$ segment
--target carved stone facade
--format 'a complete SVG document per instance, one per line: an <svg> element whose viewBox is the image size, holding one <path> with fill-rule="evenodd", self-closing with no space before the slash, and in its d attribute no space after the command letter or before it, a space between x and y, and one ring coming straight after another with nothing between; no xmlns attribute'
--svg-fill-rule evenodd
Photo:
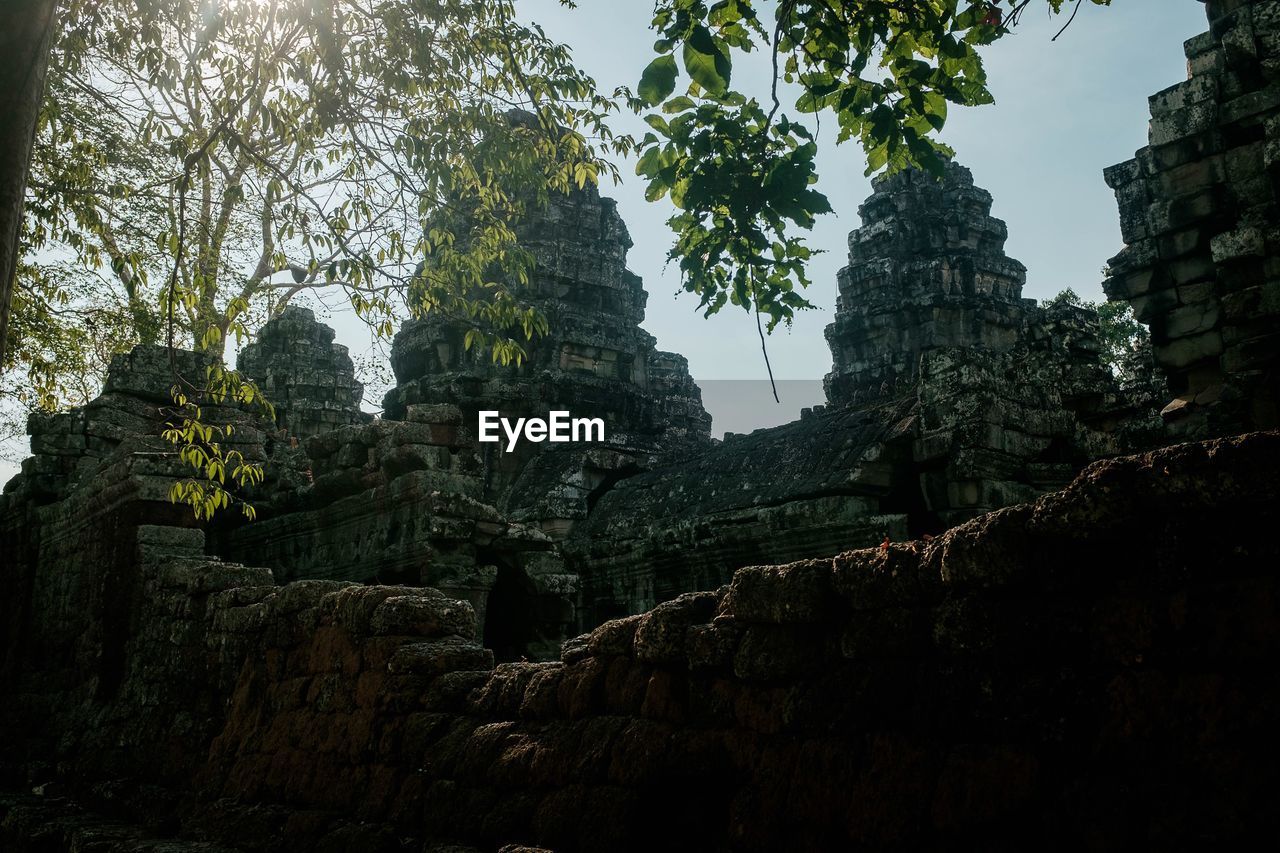
<svg viewBox="0 0 1280 853"><path fill-rule="evenodd" d="M1139 320L1150 325L1156 360L1167 378L1171 399L1163 413L1174 436L1194 437L1280 426L1280 58L1280 3L1270 0L1211 0L1206 4L1211 30L1186 42L1189 79L1151 97L1150 143L1134 159L1108 169L1105 178L1118 197L1125 249L1112 260L1105 290L1112 299L1130 301Z"/></svg>

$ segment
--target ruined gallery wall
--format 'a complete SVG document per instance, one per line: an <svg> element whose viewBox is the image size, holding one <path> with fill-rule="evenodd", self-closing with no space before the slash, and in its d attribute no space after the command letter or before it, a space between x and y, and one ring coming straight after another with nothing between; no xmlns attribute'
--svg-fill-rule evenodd
<svg viewBox="0 0 1280 853"><path fill-rule="evenodd" d="M682 465L661 468L624 479L598 501L591 515L560 548L582 575L581 612L587 629L609 618L642 612L685 591L715 588L729 581L734 570L744 565L782 563L877 544L887 536L897 542L911 537L908 512L920 507L910 499L916 485L894 477L911 455L914 419L910 405L902 403L856 411L848 408L810 413L791 424L732 438Z"/></svg>
<svg viewBox="0 0 1280 853"><path fill-rule="evenodd" d="M492 849L512 842L560 850L920 848L1011 847L1031 839L1077 849L1100 839L1174 845L1210 832L1222 842L1268 826L1279 779L1272 713L1280 697L1273 660L1280 649L1280 553L1268 526L1280 505L1280 435L1259 434L1095 464L1066 491L977 519L933 541L846 553L834 559L740 570L724 589L686 595L570 642L557 663L492 665L492 656L471 638L472 610L432 590L305 581L277 587L268 572L197 559L199 532L151 526L135 529L138 573L120 588L139 616L125 633L118 685L111 694L70 696L48 732L63 736L49 759L93 801L108 796L94 781L130 775L110 804L141 822L178 814L182 833L252 850L393 849L406 837ZM89 627L111 616L101 601L84 611ZM6 843L27 822L5 818ZM5 694L27 703L31 680Z"/></svg>
<svg viewBox="0 0 1280 853"><path fill-rule="evenodd" d="M1265 710L1280 698L1280 684L1264 664L1280 649L1274 545L1262 530L1276 506L1277 436L1257 436L1097 465L1064 493L976 520L932 544L848 553L834 560L740 570L726 589L683 596L640 616L607 624L567 646L561 663L508 665L477 673L473 654L438 639L387 640L380 631L320 633L242 674L227 727L212 744L208 793L299 808L333 809L407 832L483 846L517 841L558 849L827 849L857 842L873 848L983 842L1107 838L1170 843L1211 826L1257 827L1265 822L1278 773L1267 756L1275 746ZM1165 782L1174 775L1194 781L1172 792ZM355 778L359 785L324 785L332 778Z"/></svg>

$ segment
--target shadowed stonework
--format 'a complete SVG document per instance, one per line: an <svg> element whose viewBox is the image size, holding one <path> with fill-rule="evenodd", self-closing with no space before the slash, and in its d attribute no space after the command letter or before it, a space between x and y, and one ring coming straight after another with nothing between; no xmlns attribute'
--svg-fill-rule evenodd
<svg viewBox="0 0 1280 853"><path fill-rule="evenodd" d="M1279 556L1269 523L1279 508L1280 436L1258 434L1095 464L1065 491L973 520L928 543L912 542L787 565L743 568L722 589L685 595L569 642L556 662L493 665L493 654L474 641L474 611L430 589L309 580L278 586L268 571L208 559L200 530L159 524L164 508L124 475L114 504L81 509L77 531L116 550L66 552L61 584L45 572L5 602L7 623L29 625L5 663L5 706L5 760L21 766L41 795L0 797L6 850L59 849L98 841L107 850L147 850L145 838L180 835L167 849L296 850L617 850L1014 849L1125 844L1180 847L1187 837L1240 842L1270 825L1278 782L1272 709L1280 698L1273 662L1280 649Z"/></svg>

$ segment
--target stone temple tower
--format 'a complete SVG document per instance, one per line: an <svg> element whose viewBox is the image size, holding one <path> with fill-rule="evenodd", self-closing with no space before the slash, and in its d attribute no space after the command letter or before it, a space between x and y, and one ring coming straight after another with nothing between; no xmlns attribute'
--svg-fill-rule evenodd
<svg viewBox="0 0 1280 853"><path fill-rule="evenodd" d="M256 340L241 351L238 361L240 371L259 385L276 407L277 421L293 437L305 439L347 425L367 422L369 417L360 411L364 385L355 379L355 367L345 346L334 343L335 331L317 320L311 310L297 306L290 306L263 326Z"/></svg>
<svg viewBox="0 0 1280 853"><path fill-rule="evenodd" d="M486 497L525 520L540 521L550 533L585 515L591 493L622 475L709 445L711 421L682 356L657 350L655 338L641 328L647 296L640 278L625 267L631 239L614 203L590 186L553 199L545 209L529 217L519 228L522 246L535 254L535 268L528 287L519 296L541 310L549 322L549 332L524 344L529 358L520 365L494 365L488 353L464 348L465 326L435 314L404 324L392 347L392 365L398 385L385 396L385 417L401 420L414 405L448 403L463 409L464 422L475 428L479 410L498 410L506 417L546 416L550 410L567 410L575 417L599 417L606 423L606 442L589 445L524 444L511 454L486 444Z"/></svg>
<svg viewBox="0 0 1280 853"><path fill-rule="evenodd" d="M860 208L863 225L849 234L849 264L838 275L839 294L835 320L825 331L833 356L833 368L826 378L827 397L832 404L869 402L902 393L917 381L921 354L944 347L962 347L1003 353L1018 344L1027 312L1036 302L1021 297L1027 269L1003 252L1008 231L1004 222L991 216L992 195L975 184L968 168L948 162L943 181L913 169L874 181L874 193Z"/></svg>

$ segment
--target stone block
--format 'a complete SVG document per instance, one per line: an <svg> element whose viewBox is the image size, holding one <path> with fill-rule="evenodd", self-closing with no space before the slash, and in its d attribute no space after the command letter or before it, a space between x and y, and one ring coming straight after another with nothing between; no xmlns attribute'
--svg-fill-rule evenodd
<svg viewBox="0 0 1280 853"><path fill-rule="evenodd" d="M710 624L689 626L686 640L686 650L690 668L694 670L727 667L732 663L744 626L728 619L717 619Z"/></svg>
<svg viewBox="0 0 1280 853"><path fill-rule="evenodd" d="M319 606L322 617L356 635L363 635L369 632L372 618L375 612L387 599L404 596L430 598L445 600L443 594L436 590L422 587L396 586L373 586L351 585L327 593L320 599Z"/></svg>
<svg viewBox="0 0 1280 853"><path fill-rule="evenodd" d="M1222 183L1226 178L1226 171L1223 156L1217 155L1188 163L1160 173L1158 179L1161 196L1171 198L1199 193Z"/></svg>
<svg viewBox="0 0 1280 853"><path fill-rule="evenodd" d="M1113 275L1105 280L1103 284L1104 292L1110 300L1125 300L1144 295L1151 290L1155 273L1151 267L1137 269L1124 275Z"/></svg>
<svg viewBox="0 0 1280 853"><path fill-rule="evenodd" d="M648 663L665 664L685 661L687 630L691 625L708 622L714 613L719 602L713 593L686 593L671 601L659 604L643 616L637 626L633 647L634 655L637 660Z"/></svg>
<svg viewBox="0 0 1280 853"><path fill-rule="evenodd" d="M1215 131L1196 134L1161 144L1154 143L1147 149L1150 160L1150 170L1153 174L1206 158L1220 152L1224 144L1220 133Z"/></svg>
<svg viewBox="0 0 1280 853"><path fill-rule="evenodd" d="M856 612L899 606L915 606L928 599L939 589L937 579L924 573L917 554L913 550L893 545L886 549L851 551L837 556L833 562L832 588Z"/></svg>
<svg viewBox="0 0 1280 853"><path fill-rule="evenodd" d="M1211 102L1193 104L1152 117L1149 134L1151 146L1164 146L1213 129L1218 117L1217 105Z"/></svg>
<svg viewBox="0 0 1280 853"><path fill-rule="evenodd" d="M1210 219L1225 207L1222 189L1216 185L1189 194L1153 204L1148 210L1148 227L1151 234L1159 236L1182 230Z"/></svg>
<svg viewBox="0 0 1280 853"><path fill-rule="evenodd" d="M494 667L493 653L471 640L456 635L429 641L408 643L401 646L392 656L387 668L394 674L405 674L432 677L440 676L451 672L490 670Z"/></svg>
<svg viewBox="0 0 1280 853"><path fill-rule="evenodd" d="M447 448L425 444L413 444L391 448L380 455L380 469L385 473L388 479L393 479L409 472L425 470L449 470L451 458Z"/></svg>
<svg viewBox="0 0 1280 853"><path fill-rule="evenodd" d="M1136 296L1130 299L1135 318L1149 325L1165 313L1176 308L1178 304L1177 291L1172 288L1159 289L1142 296Z"/></svg>
<svg viewBox="0 0 1280 853"><path fill-rule="evenodd" d="M157 578L162 587L182 590L192 594L205 594L238 587L270 586L275 582L270 569L249 567L215 562L193 563L184 561L171 563L158 571Z"/></svg>
<svg viewBox="0 0 1280 853"><path fill-rule="evenodd" d="M778 624L818 622L830 615L840 600L834 595L831 583L833 565L830 560L813 560L782 566L767 566L745 567L735 572L724 603L724 611L740 622Z"/></svg>
<svg viewBox="0 0 1280 853"><path fill-rule="evenodd" d="M241 606L226 607L215 611L212 626L214 632L219 633L244 636L260 633L268 624L272 615L269 602L261 601Z"/></svg>
<svg viewBox="0 0 1280 853"><path fill-rule="evenodd" d="M947 457L951 453L954 442L954 434L952 430L935 430L921 435L915 442L913 448L913 459L917 462L923 462Z"/></svg>
<svg viewBox="0 0 1280 853"><path fill-rule="evenodd" d="M1103 172L1104 180L1111 189L1117 189L1138 180L1142 177L1142 170L1139 162L1136 158L1105 168Z"/></svg>
<svg viewBox="0 0 1280 853"><path fill-rule="evenodd" d="M1161 261L1166 261L1203 251L1208 236L1203 229L1194 227L1180 230L1159 236L1155 241Z"/></svg>
<svg viewBox="0 0 1280 853"><path fill-rule="evenodd" d="M1263 256L1265 252L1265 243L1263 231L1255 226L1243 225L1233 230L1215 236L1209 241L1214 262L1219 264L1251 257Z"/></svg>
<svg viewBox="0 0 1280 853"><path fill-rule="evenodd" d="M1245 322L1258 318L1280 315L1280 280L1272 280L1259 285L1238 290L1225 294L1221 298L1221 304L1224 317L1230 322Z"/></svg>
<svg viewBox="0 0 1280 853"><path fill-rule="evenodd" d="M320 606L322 599L326 596L345 588L359 585L348 582L330 580L308 579L289 583L279 587L279 594L274 602L274 612L285 615Z"/></svg>
<svg viewBox="0 0 1280 853"><path fill-rule="evenodd" d="M1265 369L1275 364L1277 354L1280 350L1280 333L1274 333L1249 339L1233 345L1225 350L1222 356L1222 367L1230 373L1243 373L1248 371Z"/></svg>
<svg viewBox="0 0 1280 853"><path fill-rule="evenodd" d="M1218 92L1216 82L1213 78L1203 77L1193 77L1183 82L1169 87L1155 95L1149 97L1149 106L1152 117L1163 116L1180 111L1199 104L1216 100Z"/></svg>
<svg viewBox="0 0 1280 853"><path fill-rule="evenodd" d="M406 407L406 420L412 423L436 425L443 425L461 426L463 422L463 413L458 407L450 404L413 404Z"/></svg>
<svg viewBox="0 0 1280 853"><path fill-rule="evenodd" d="M1195 76L1216 76L1226 69L1226 58L1225 51L1216 48L1198 54L1188 59L1188 73Z"/></svg>
<svg viewBox="0 0 1280 853"><path fill-rule="evenodd" d="M736 677L747 682L771 681L790 678L820 669L825 663L821 639L808 627L758 624L747 627L733 659L733 672Z"/></svg>
<svg viewBox="0 0 1280 853"><path fill-rule="evenodd" d="M392 444L397 445L416 444L448 447L459 446L462 442L462 432L459 424L426 422L404 422L396 424L392 432Z"/></svg>
<svg viewBox="0 0 1280 853"><path fill-rule="evenodd" d="M1162 315L1157 323L1164 338L1171 340L1201 334L1217 328L1220 318L1220 309L1215 299L1209 301L1180 306Z"/></svg>
<svg viewBox="0 0 1280 853"><path fill-rule="evenodd" d="M174 552L192 552L203 553L205 545L205 533L202 529L194 527L180 527L149 525L139 525L137 529L137 540L139 544Z"/></svg>
<svg viewBox="0 0 1280 853"><path fill-rule="evenodd" d="M1222 353L1222 337L1219 331L1212 331L1199 335L1178 339L1168 343L1154 345L1154 351L1157 362L1169 369L1180 369L1204 360L1215 359Z"/></svg>
<svg viewBox="0 0 1280 853"><path fill-rule="evenodd" d="M592 656L588 645L589 641L588 635L568 638L561 645L561 661L565 664L573 664Z"/></svg>
<svg viewBox="0 0 1280 853"><path fill-rule="evenodd" d="M348 442L340 447L335 459L335 464L342 467L360 469L367 465L371 460L371 454L369 448L362 443Z"/></svg>
<svg viewBox="0 0 1280 853"><path fill-rule="evenodd" d="M476 634L476 616L470 605L464 602L448 599L438 594L395 596L383 600L374 610L370 622L370 632L376 635L401 635L435 637L453 634L469 637ZM435 590L425 590L427 594Z"/></svg>
<svg viewBox="0 0 1280 853"><path fill-rule="evenodd" d="M602 656L630 656L637 629L643 616L635 615L625 618L606 622L587 635L587 647L591 654Z"/></svg>

